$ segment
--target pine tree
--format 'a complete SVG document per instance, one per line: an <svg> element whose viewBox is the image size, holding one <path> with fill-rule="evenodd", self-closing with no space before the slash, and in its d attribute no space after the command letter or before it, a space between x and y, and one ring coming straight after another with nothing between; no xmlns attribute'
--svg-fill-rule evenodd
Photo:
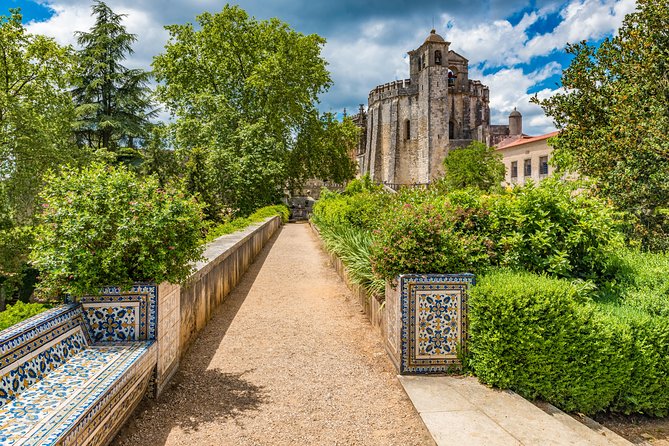
<svg viewBox="0 0 669 446"><path fill-rule="evenodd" d="M117 153L121 147L136 148L138 140L144 138L150 123L149 119L157 114L152 106L151 93L148 84L150 73L140 69L128 69L120 63L133 53L132 44L136 43L136 36L127 32L121 22L125 15L115 14L103 1L96 1L92 7L92 13L96 18L95 25L87 32L76 32L77 40L82 49L78 52L79 70L73 93L79 118L75 130L79 144L98 149L104 148Z"/></svg>

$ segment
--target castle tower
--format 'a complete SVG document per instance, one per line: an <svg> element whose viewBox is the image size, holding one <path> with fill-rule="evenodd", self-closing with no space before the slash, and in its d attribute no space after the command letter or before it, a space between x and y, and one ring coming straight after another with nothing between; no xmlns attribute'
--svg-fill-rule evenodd
<svg viewBox="0 0 669 446"><path fill-rule="evenodd" d="M417 86L419 111L415 125L418 137L416 158L420 164L418 168L420 175L415 182L429 182L433 175L433 167L439 165L447 153L449 140L448 136L450 114L448 92L449 82L448 69L449 43L433 29L424 42L419 48L409 52L411 84Z"/></svg>
<svg viewBox="0 0 669 446"><path fill-rule="evenodd" d="M410 59L410 78L381 84L369 92L366 117L358 123L364 131L364 147L361 143L358 152L358 162L361 174L369 174L373 180L391 185L425 183L435 180L443 174L443 161L450 149L466 145L473 140L495 144L498 139L508 136L510 128L506 125L490 126L489 89L479 81L468 79L468 60L449 48L449 42L432 30L423 43L416 49L408 52ZM518 131L523 130L518 122Z"/></svg>
<svg viewBox="0 0 669 446"><path fill-rule="evenodd" d="M517 111L514 106L514 110L510 113L509 118L509 136L518 136L522 135L522 117L521 113Z"/></svg>

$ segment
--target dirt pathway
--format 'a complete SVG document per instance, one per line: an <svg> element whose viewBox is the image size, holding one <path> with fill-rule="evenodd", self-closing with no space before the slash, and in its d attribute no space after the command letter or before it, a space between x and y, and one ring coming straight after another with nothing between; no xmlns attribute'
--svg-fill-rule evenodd
<svg viewBox="0 0 669 446"><path fill-rule="evenodd" d="M292 224L282 228L261 254L237 288L233 291L188 352L172 384L159 401L145 401L115 441L118 445L433 445L431 438L397 380L378 336L354 302L348 290L330 266L307 225Z"/></svg>

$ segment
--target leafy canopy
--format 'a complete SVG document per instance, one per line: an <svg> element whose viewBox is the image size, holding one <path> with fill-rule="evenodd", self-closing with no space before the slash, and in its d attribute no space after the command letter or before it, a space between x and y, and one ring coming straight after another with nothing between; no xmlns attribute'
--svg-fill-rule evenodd
<svg viewBox="0 0 669 446"><path fill-rule="evenodd" d="M331 115L320 116L316 109L317 96L330 86L331 80L320 52L325 40L316 34L304 35L293 30L277 19L258 21L239 7L227 5L217 14L205 13L197 17L197 26L190 24L166 26L171 35L163 53L154 58L153 67L158 81L157 96L176 117L174 142L181 157L199 168L195 171L188 169L188 188L198 192L206 203L208 218L223 220L228 213L248 214L259 207L276 202L282 195L286 186L297 188L307 177L347 179L353 175L352 165L346 156L353 133L350 123L338 123Z"/></svg>
<svg viewBox="0 0 669 446"><path fill-rule="evenodd" d="M474 140L467 146L450 150L443 163L445 170L443 182L448 191L470 187L485 191L500 186L505 174L505 167L501 161L502 155L496 152L494 147L488 147L483 143Z"/></svg>
<svg viewBox="0 0 669 446"><path fill-rule="evenodd" d="M542 101L534 98L555 121L561 132L555 140L555 160L561 169L576 171L593 180L597 190L621 209L629 212L638 221L634 234L649 248L669 249L669 137L669 32L669 8L666 0L638 0L636 12L628 15L616 36L603 42L597 49L584 42L568 46L566 50L575 56L570 65L563 74L562 82L565 92Z"/></svg>
<svg viewBox="0 0 669 446"><path fill-rule="evenodd" d="M190 276L194 262L200 259L202 251L200 243L203 226L201 208L194 200L174 191L161 189L154 177L139 177L123 166L112 167L94 163L80 170L66 168L61 175L49 174L47 185L42 194L44 202L31 259L40 272L41 280L37 289L44 294L55 296L63 294L78 296L85 293L97 293L101 287L111 285L128 286L133 282L153 281L159 283L166 280L177 284Z"/></svg>

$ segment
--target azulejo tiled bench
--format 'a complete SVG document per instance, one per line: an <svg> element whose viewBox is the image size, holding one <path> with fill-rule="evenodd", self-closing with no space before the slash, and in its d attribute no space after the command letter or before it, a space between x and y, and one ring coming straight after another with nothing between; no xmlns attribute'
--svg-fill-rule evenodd
<svg viewBox="0 0 669 446"><path fill-rule="evenodd" d="M156 310L155 294L121 295L82 298L81 302L60 306L25 321L0 333L0 445L104 445L111 440L146 392L155 370L157 352L155 340Z"/></svg>

